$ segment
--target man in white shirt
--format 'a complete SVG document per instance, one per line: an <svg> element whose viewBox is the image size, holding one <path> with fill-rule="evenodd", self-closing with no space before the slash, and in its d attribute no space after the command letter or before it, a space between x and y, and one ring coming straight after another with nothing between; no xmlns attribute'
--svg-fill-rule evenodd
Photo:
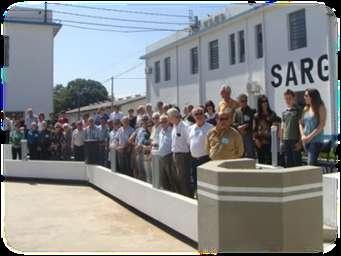
<svg viewBox="0 0 341 256"><path fill-rule="evenodd" d="M205 148L205 143L207 135L209 130L215 126L210 124L205 121L204 109L200 107L197 107L192 110L192 115L195 119L195 123L189 127L189 136L188 136L190 148L191 156L192 186L194 193L197 188L197 167L200 165L210 161L208 154Z"/></svg>
<svg viewBox="0 0 341 256"><path fill-rule="evenodd" d="M85 136L83 128L82 121L79 121L77 124L77 128L73 131L72 136L72 141L71 145L74 153L75 159L75 161L84 161L84 142Z"/></svg>
<svg viewBox="0 0 341 256"><path fill-rule="evenodd" d="M181 120L181 116L179 111L175 108L172 108L167 111L167 115L169 116L169 120L172 125L173 123L172 134L172 145L171 149L173 154L173 160L175 165L177 176L176 186L176 190L181 194L189 197L193 197L192 190L190 186L190 157L188 141L188 126Z"/></svg>
<svg viewBox="0 0 341 256"><path fill-rule="evenodd" d="M121 120L123 117L124 116L122 112L118 111L120 110L120 107L118 105L114 105L113 107L113 111L110 115L110 120Z"/></svg>

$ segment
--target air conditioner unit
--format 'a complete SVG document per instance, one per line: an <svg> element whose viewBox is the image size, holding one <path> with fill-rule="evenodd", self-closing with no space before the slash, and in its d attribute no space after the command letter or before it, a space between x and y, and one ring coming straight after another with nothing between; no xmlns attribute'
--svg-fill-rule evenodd
<svg viewBox="0 0 341 256"><path fill-rule="evenodd" d="M152 68L150 67L146 67L145 70L145 74L152 74Z"/></svg>

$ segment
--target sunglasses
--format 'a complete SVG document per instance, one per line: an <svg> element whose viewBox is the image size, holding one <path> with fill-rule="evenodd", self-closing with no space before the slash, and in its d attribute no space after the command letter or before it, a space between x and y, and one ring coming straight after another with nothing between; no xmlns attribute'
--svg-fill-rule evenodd
<svg viewBox="0 0 341 256"><path fill-rule="evenodd" d="M228 118L218 118L218 120L222 121L226 121L231 119L227 117Z"/></svg>
<svg viewBox="0 0 341 256"><path fill-rule="evenodd" d="M193 115L198 116L205 114L202 112L197 112Z"/></svg>

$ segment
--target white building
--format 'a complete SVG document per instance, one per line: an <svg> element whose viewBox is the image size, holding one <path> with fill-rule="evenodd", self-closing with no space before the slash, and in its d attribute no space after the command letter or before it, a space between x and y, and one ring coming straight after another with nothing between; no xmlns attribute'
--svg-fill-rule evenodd
<svg viewBox="0 0 341 256"><path fill-rule="evenodd" d="M200 27L189 32L179 32L148 47L145 55L141 57L146 63L146 77L147 100L153 104L160 100L169 103L177 104L181 108L186 104L190 103L194 105L202 104L209 99L217 104L220 100L219 89L224 82L232 87L232 97L236 97L242 93L248 94L250 106L256 107L257 95L266 94L269 98L271 107L279 116L285 108L283 92L289 88L296 92L300 101L303 101L303 93L306 88L313 87L319 90L328 110L325 134L336 134L337 128L337 63L336 59L337 47L337 20L333 12L323 4L240 4L229 7L222 13L200 22Z"/></svg>
<svg viewBox="0 0 341 256"><path fill-rule="evenodd" d="M12 7L7 13L3 28L3 32L5 36L6 48L5 53L6 57L5 60L6 64L4 72L5 74L5 104L4 108L7 113L21 113L29 107L33 108L34 112L44 112L46 116L53 111L53 54L54 38L62 26L52 21L52 12L47 10L46 15L44 10L27 8Z"/></svg>

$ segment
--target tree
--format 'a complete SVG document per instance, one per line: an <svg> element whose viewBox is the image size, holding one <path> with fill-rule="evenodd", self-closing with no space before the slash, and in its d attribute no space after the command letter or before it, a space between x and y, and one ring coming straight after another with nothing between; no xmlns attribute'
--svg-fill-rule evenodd
<svg viewBox="0 0 341 256"><path fill-rule="evenodd" d="M69 82L66 87L60 84L56 85L54 89L53 97L54 105L54 112L58 113L63 110L72 109L78 107L78 100L81 107L97 102L101 101L108 100L108 93L106 89L100 82L92 80L80 79L76 79Z"/></svg>

